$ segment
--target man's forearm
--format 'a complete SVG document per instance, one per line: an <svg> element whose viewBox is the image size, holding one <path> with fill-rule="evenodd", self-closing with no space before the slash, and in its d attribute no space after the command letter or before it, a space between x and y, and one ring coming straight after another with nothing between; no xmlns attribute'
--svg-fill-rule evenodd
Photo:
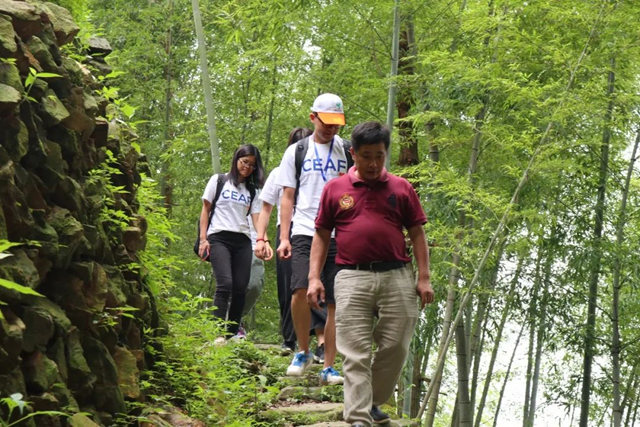
<svg viewBox="0 0 640 427"><path fill-rule="evenodd" d="M287 187L285 187L281 200L280 211L280 240L289 240L291 222L292 218L293 210L295 189Z"/></svg>
<svg viewBox="0 0 640 427"><path fill-rule="evenodd" d="M269 203L263 202L262 208L258 218L257 227L256 225L257 238L265 239L266 232L273 206Z"/></svg>
<svg viewBox="0 0 640 427"><path fill-rule="evenodd" d="M429 252L423 227L420 225L409 228L409 236L412 242L414 255L418 269L418 279L430 279L429 264Z"/></svg>
<svg viewBox="0 0 640 427"><path fill-rule="evenodd" d="M323 267L326 261L328 249L330 241L330 232L322 229L317 229L313 237L311 248L309 266L309 272L308 279L311 280L320 278Z"/></svg>

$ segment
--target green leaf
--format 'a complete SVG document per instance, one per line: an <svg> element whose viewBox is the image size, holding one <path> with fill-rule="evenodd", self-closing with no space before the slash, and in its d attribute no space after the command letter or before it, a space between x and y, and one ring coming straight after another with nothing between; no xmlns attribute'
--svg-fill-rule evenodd
<svg viewBox="0 0 640 427"><path fill-rule="evenodd" d="M49 78L62 77L61 75L53 73L41 72L43 73L37 73L35 76L35 77L40 78Z"/></svg>
<svg viewBox="0 0 640 427"><path fill-rule="evenodd" d="M125 72L123 71L119 71L119 70L117 71L113 71L103 77L106 78L115 78L120 76L121 75L125 74Z"/></svg>
<svg viewBox="0 0 640 427"><path fill-rule="evenodd" d="M24 86L27 88L31 87L36 79L35 75L31 74L29 74L25 80Z"/></svg>
<svg viewBox="0 0 640 427"><path fill-rule="evenodd" d="M130 118L135 114L136 108L128 104L124 104L123 106L122 104L121 111L129 118Z"/></svg>
<svg viewBox="0 0 640 427"><path fill-rule="evenodd" d="M32 289L28 287L23 286L14 282L0 278L0 286L1 286L7 289L14 290L22 294L38 296L43 297L43 295Z"/></svg>
<svg viewBox="0 0 640 427"><path fill-rule="evenodd" d="M2 252L12 247L18 246L22 244L22 243L15 242L11 242L3 239L0 239L0 252Z"/></svg>

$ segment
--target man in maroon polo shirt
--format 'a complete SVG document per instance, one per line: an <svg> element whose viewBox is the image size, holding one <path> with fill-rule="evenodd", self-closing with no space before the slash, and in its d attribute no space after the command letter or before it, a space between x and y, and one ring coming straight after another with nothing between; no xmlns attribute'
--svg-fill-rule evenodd
<svg viewBox="0 0 640 427"><path fill-rule="evenodd" d="M344 357L344 419L354 426L368 426L387 422L389 417L377 407L390 399L405 360L418 315L417 294L422 308L435 299L429 276L429 254L423 227L426 217L415 191L408 181L387 172L384 166L390 139L390 130L377 122L366 122L355 126L352 135L352 154L355 164L347 174L327 183L322 193L311 250L307 298L310 305L316 307L324 298L324 287L320 279L329 244L331 233L334 228L337 247L336 263L341 269L335 278L334 289L336 304L336 331L337 349ZM403 229L406 229L411 240L418 270L417 284L414 279L409 257L406 249ZM377 348L372 355L372 345L375 341Z"/></svg>

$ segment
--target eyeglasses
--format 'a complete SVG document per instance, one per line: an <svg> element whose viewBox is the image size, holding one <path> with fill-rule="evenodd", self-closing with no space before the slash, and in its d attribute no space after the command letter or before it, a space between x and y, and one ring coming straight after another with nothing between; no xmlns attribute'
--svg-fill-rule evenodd
<svg viewBox="0 0 640 427"><path fill-rule="evenodd" d="M239 159L239 160L243 166L244 166L248 168L255 169L256 167L257 166L253 163L250 163L250 162L243 158Z"/></svg>

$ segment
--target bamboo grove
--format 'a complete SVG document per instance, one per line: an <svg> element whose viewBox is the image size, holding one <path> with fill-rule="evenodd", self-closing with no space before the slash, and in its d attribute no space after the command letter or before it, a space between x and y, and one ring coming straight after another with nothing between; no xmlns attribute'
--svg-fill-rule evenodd
<svg viewBox="0 0 640 427"><path fill-rule="evenodd" d="M414 182L430 220L426 227L432 254L432 278L438 303L424 311L398 391L397 412L422 419L424 425L496 426L505 425L632 425L640 419L640 298L640 220L637 159L640 136L640 30L640 5L634 0L360 0L319 0L223 1L199 0L220 157L223 170L237 144L250 142L261 148L268 170L278 165L290 128L306 125L309 104L316 94L329 90L342 96L348 121L341 134L347 137L355 124L367 120L386 121L388 86L396 85L391 169ZM209 279L208 269L193 262L188 248L201 191L213 168L192 4L189 0L69 0L74 11L112 43L110 62L120 73L112 77L121 101L134 108L122 109L123 118L134 124L142 149L148 156L167 208L184 242L167 244L166 251L182 263L173 275L181 287L197 293ZM390 78L394 6L400 11L398 76ZM277 327L277 310L268 303L258 312L266 329Z"/></svg>

